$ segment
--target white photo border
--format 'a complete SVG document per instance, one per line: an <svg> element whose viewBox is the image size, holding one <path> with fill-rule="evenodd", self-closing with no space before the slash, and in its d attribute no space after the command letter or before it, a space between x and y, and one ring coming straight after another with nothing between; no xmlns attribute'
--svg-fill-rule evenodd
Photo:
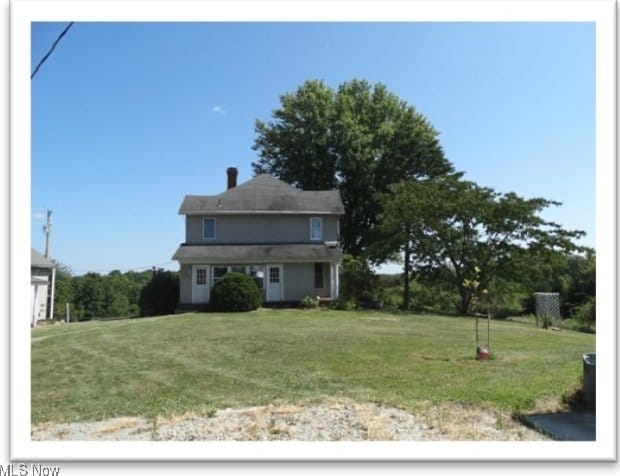
<svg viewBox="0 0 620 476"><path fill-rule="evenodd" d="M615 290L616 242L616 142L616 4L614 0L536 1L349 1L265 1L261 0L193 1L70 1L35 0L11 3L10 62L10 337L10 457L12 461L397 461L616 461L616 385L617 339ZM31 21L146 21L150 22L195 21L410 21L423 22L438 21L563 22L578 21L596 23L596 198L597 310L600 331L596 338L598 384L607 390L597 392L597 442L589 442L233 442L52 442L30 441L30 329L28 321L18 317L28 314L30 222L30 53Z"/></svg>

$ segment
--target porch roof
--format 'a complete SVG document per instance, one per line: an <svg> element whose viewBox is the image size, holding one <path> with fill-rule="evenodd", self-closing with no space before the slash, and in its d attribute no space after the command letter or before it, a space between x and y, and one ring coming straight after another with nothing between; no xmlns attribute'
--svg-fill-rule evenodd
<svg viewBox="0 0 620 476"><path fill-rule="evenodd" d="M35 250L31 248L31 268L53 268L55 267L54 263L44 256Z"/></svg>
<svg viewBox="0 0 620 476"><path fill-rule="evenodd" d="M342 251L338 245L318 244L246 244L190 245L186 244L179 247L172 258L180 262L212 264L225 264L242 263L246 264L261 263L304 262L339 261L342 257Z"/></svg>

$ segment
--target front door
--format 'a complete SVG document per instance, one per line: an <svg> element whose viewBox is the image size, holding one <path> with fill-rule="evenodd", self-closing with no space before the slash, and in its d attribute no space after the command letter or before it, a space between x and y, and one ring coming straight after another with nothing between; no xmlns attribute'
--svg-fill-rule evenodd
<svg viewBox="0 0 620 476"><path fill-rule="evenodd" d="M204 303L208 302L209 298L208 273L208 267L205 265L194 265L192 268L192 303Z"/></svg>
<svg viewBox="0 0 620 476"><path fill-rule="evenodd" d="M267 274L266 279L267 283L266 290L266 300L269 302L278 301L282 301L282 269L281 265L268 265L266 273Z"/></svg>

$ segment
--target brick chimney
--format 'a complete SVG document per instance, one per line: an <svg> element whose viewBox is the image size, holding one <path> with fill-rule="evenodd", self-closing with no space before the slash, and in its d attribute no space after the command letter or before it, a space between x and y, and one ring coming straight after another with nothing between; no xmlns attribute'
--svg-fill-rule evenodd
<svg viewBox="0 0 620 476"><path fill-rule="evenodd" d="M229 167L226 172L227 172L228 181L227 182L227 189L230 189L236 187L237 183L238 170L234 167Z"/></svg>

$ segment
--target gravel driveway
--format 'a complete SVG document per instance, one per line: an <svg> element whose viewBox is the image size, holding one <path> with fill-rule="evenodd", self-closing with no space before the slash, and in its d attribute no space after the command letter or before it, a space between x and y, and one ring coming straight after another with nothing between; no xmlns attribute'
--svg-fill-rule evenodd
<svg viewBox="0 0 620 476"><path fill-rule="evenodd" d="M454 404L443 404L439 406L421 405L420 411L414 414L395 408L372 403L361 403L340 400L316 404L284 404L220 410L210 417L200 417L189 415L168 419L149 420L144 418L130 417L116 418L98 422L52 424L47 422L32 428L32 440L169 440L173 441L214 440L257 441L274 440L323 441L403 440L490 440L494 441L543 440L547 438L513 420L509 415L486 409L467 407Z"/></svg>

